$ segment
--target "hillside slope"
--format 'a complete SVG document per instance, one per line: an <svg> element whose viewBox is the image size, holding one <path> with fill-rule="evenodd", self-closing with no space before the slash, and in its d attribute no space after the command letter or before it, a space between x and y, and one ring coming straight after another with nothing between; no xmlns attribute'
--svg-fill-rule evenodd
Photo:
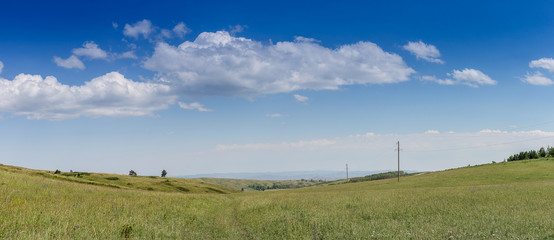
<svg viewBox="0 0 554 240"><path fill-rule="evenodd" d="M0 165L0 171L7 171L15 173L38 176L58 180L107 187L125 189L135 189L153 191L169 192L192 193L227 193L238 192L235 190L218 185L201 181L188 179L150 176L134 176L114 174L78 172L63 172L55 173L51 171L29 169L5 165Z"/></svg>
<svg viewBox="0 0 554 240"><path fill-rule="evenodd" d="M400 178L400 184L394 179L287 190L228 194L187 194L125 189L78 183L11 171L0 171L0 239L48 239L71 238L115 239L126 237L141 239L377 239L554 239L554 159L541 159L467 167Z"/></svg>

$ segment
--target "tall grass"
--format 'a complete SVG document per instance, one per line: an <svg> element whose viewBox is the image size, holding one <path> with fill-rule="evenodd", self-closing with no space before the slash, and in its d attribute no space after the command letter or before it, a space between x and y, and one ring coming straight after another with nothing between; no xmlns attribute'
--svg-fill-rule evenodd
<svg viewBox="0 0 554 240"><path fill-rule="evenodd" d="M0 170L0 239L118 239L127 237L137 239L314 239L354 239L554 239L554 160L544 159L492 164L456 169L401 178L399 183L392 179L289 190L227 194L188 194L113 188L70 182L17 172Z"/></svg>

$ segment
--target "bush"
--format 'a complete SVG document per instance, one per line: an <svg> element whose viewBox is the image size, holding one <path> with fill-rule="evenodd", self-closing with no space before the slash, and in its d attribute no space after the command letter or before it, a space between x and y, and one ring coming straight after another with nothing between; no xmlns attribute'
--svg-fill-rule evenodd
<svg viewBox="0 0 554 240"><path fill-rule="evenodd" d="M134 170L130 170L129 173L130 176L137 176L137 174Z"/></svg>
<svg viewBox="0 0 554 240"><path fill-rule="evenodd" d="M164 169L163 171L162 169L161 176L161 177L165 177L167 175L167 171Z"/></svg>
<svg viewBox="0 0 554 240"><path fill-rule="evenodd" d="M61 171L57 169L54 173L55 174L60 174L61 172Z"/></svg>

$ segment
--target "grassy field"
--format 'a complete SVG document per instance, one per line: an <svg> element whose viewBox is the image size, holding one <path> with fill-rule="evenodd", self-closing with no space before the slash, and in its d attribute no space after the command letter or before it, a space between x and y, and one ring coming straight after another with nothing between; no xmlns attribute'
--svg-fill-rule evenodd
<svg viewBox="0 0 554 240"><path fill-rule="evenodd" d="M66 181L44 176L0 169L0 239L65 239L69 238L120 239L126 237L136 239L315 239L419 239L554 239L554 159L540 159L467 167L412 176L401 177L399 184L393 179L276 191L223 194L190 194L117 188Z"/></svg>

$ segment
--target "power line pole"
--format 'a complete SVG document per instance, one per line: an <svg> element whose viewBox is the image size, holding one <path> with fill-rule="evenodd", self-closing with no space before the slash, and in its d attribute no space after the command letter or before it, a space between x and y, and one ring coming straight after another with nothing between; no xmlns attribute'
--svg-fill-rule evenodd
<svg viewBox="0 0 554 240"><path fill-rule="evenodd" d="M348 173L348 164L346 164L346 180L348 181L349 178Z"/></svg>
<svg viewBox="0 0 554 240"><path fill-rule="evenodd" d="M398 158L398 173L397 171L398 175L397 173L398 177L398 181L399 183L400 171L400 150L399 141L397 142Z"/></svg>

